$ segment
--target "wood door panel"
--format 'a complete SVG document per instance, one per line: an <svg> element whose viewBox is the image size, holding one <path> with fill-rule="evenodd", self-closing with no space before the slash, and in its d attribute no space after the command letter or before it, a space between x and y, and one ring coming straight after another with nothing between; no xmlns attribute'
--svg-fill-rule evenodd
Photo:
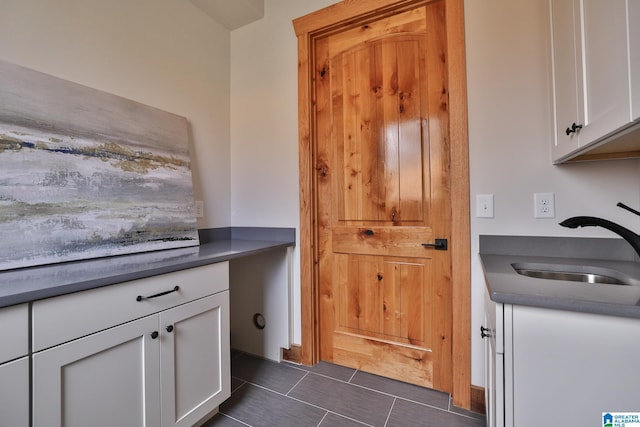
<svg viewBox="0 0 640 427"><path fill-rule="evenodd" d="M433 356L431 351L411 346L399 345L393 342L369 338L353 334L337 332L334 337L334 346L333 357L334 363L351 367L379 375L422 386L434 387L433 374ZM378 362L384 360L383 364Z"/></svg>
<svg viewBox="0 0 640 427"><path fill-rule="evenodd" d="M394 341L426 348L431 347L431 338L430 329L425 327L425 321L429 321L432 314L431 305L432 292L431 279L431 259L412 259L342 254L334 257L335 262L334 273L334 283L339 291L335 299L336 315L336 331L362 335L372 338Z"/></svg>
<svg viewBox="0 0 640 427"><path fill-rule="evenodd" d="M426 30L426 8L420 7L399 13L389 17L368 22L331 36L331 46L329 52L331 57L348 50L354 47L386 35L404 33L424 33Z"/></svg>
<svg viewBox="0 0 640 427"><path fill-rule="evenodd" d="M422 75L425 64L425 44L422 37L401 35L382 40L340 54L330 60L332 139L334 166L336 177L333 190L337 197L334 213L336 220L343 221L423 221L429 217L428 192L426 186L429 167L428 134L424 132L422 116L428 115L426 99L428 86Z"/></svg>
<svg viewBox="0 0 640 427"><path fill-rule="evenodd" d="M393 254L397 256L423 258L430 258L435 255L434 249L422 247L421 243L433 243L435 237L430 227L383 227L343 226L344 227L333 227L331 232L332 238L332 252L337 253L347 253L377 255L384 255Z"/></svg>
<svg viewBox="0 0 640 427"><path fill-rule="evenodd" d="M403 32L424 35L427 43L426 70L421 70L421 79L426 78L428 90L420 106L428 105L429 114L422 117L422 131L430 141L424 153L429 156L423 187L430 202L423 223L405 225L430 227L438 236L450 239L450 254L433 253L433 317L431 358L422 358L427 364L412 377L417 379L424 370L432 371L421 384L451 392L457 406L470 408L470 330L468 152L464 49L464 0L345 0L293 21L298 42L300 178L302 339L301 360L305 363L334 360L334 293L340 291L332 287L333 269L332 229L338 210L334 196L337 192L336 178L341 171L334 168L333 158L337 145L344 143L333 135L334 129L331 114L342 116L340 103L332 104L330 81L332 77L331 59L348 49ZM384 351L373 351L379 344L367 344L369 337L343 335L335 349L335 360L342 360L343 349L351 346L342 339L352 340L354 347L373 346L357 352L367 370L396 378L395 372L380 372L377 367L395 365L385 360L403 352L390 341ZM391 221L371 222L354 220L344 221L339 225L370 227L397 225ZM385 197L397 188L391 168L385 168ZM387 138L388 153L397 153L399 141ZM418 16L424 12L424 18L410 18L409 8Z"/></svg>
<svg viewBox="0 0 640 427"><path fill-rule="evenodd" d="M444 15L444 1L435 2L338 33L325 35L315 40L314 82L316 155L318 302L320 329L319 346L321 359L447 391L451 391L451 261L449 252L422 247L421 243L434 243L436 237L450 239L451 224L449 179L448 100Z"/></svg>

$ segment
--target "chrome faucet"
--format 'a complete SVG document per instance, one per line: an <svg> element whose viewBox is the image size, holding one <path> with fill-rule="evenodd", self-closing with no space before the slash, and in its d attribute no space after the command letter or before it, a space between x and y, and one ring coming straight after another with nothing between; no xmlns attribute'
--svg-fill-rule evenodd
<svg viewBox="0 0 640 427"><path fill-rule="evenodd" d="M569 218L559 223L563 227L573 228L591 226L598 226L616 233L629 243L640 257L640 236L629 229L607 220L595 217L585 216L578 216ZM633 209L627 206L622 203L618 203L617 206L627 210L640 216L640 212Z"/></svg>

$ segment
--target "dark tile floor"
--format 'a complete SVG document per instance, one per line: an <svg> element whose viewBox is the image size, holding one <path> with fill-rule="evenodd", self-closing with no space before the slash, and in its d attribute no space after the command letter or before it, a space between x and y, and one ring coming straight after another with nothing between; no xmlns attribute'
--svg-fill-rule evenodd
<svg viewBox="0 0 640 427"><path fill-rule="evenodd" d="M260 427L329 427L374 426L399 427L408 426L485 427L484 418L480 415L453 407L448 394L384 378L352 369L323 362L311 367L301 366L285 362L277 363L239 352L232 352L232 395L220 408L220 412L203 427L239 427L243 426Z"/></svg>

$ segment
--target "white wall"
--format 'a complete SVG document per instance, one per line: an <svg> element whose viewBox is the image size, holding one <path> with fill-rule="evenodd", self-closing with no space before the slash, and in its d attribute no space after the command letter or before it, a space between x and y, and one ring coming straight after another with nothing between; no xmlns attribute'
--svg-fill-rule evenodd
<svg viewBox="0 0 640 427"><path fill-rule="evenodd" d="M191 125L194 184L195 197L204 200L206 217L198 222L200 228L228 226L230 222L229 121L229 52L230 34L187 1L159 0L0 0L0 58L14 63L187 117Z"/></svg>
<svg viewBox="0 0 640 427"><path fill-rule="evenodd" d="M477 256L479 235L487 234L506 235L533 235L591 237L618 237L611 233L593 228L571 230L559 226L557 222L575 215L601 216L636 230L640 230L640 219L614 205L620 200L635 208L640 208L640 160L627 160L555 166L551 165L552 116L550 86L550 60L548 30L547 2L539 0L467 0L465 4L469 118L472 213L472 384L483 385L483 347L478 331L483 321L482 301L484 289L484 280ZM534 192L555 192L556 219L533 219L533 196ZM495 219L475 218L475 194L495 194Z"/></svg>
<svg viewBox="0 0 640 427"><path fill-rule="evenodd" d="M192 123L195 197L205 200L205 218L199 222L199 227L250 226L298 226L297 49L291 20L331 4L333 0L265 0L265 18L230 33L187 2L167 0L0 0L0 58L184 116ZM479 234L609 236L608 232L591 229L570 230L559 227L557 221L576 214L601 216L639 230L640 220L614 206L619 200L640 207L640 161L632 160L559 166L552 166L550 151L551 123L545 0L466 0L466 13L472 212L476 194L495 194L495 219L472 219L472 358L472 384L483 385L483 350L476 332L482 322L482 295L484 284L476 254ZM533 219L533 192L554 192L556 196L556 220ZM294 342L300 342L299 266L297 249L294 255Z"/></svg>
<svg viewBox="0 0 640 427"><path fill-rule="evenodd" d="M293 27L292 20L334 3L336 0L265 0L264 18L231 32L231 225L236 226L295 227L299 230L298 138L297 113L298 104L297 83L297 41ZM293 343L301 343L299 259L299 240L293 254Z"/></svg>
<svg viewBox="0 0 640 427"><path fill-rule="evenodd" d="M467 0L465 4L467 44L472 211L475 210L475 194L495 194L495 219L472 219L472 384L483 385L483 348L477 332L483 319L482 309L483 277L477 258L479 234L532 235L610 236L607 232L594 229L567 230L556 225L561 219L578 214L602 216L636 229L640 228L640 220L614 206L620 200L640 208L640 161L631 160L552 167L550 154L551 112L546 0ZM335 2L326 0L265 0L265 19L231 32L231 151L232 225L298 226L297 101L297 61L296 40L291 23L293 19ZM554 192L556 196L556 220L533 219L533 192ZM295 294L294 341L300 343L300 317L299 294ZM299 291L298 252L295 253L294 290Z"/></svg>

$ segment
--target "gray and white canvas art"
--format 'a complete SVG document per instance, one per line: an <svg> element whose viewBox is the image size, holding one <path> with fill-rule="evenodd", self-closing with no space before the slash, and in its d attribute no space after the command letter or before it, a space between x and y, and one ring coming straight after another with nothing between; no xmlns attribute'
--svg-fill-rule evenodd
<svg viewBox="0 0 640 427"><path fill-rule="evenodd" d="M193 197L191 168L188 147L188 124L185 118L129 100L5 62L0 60L0 270L67 261L199 245Z"/></svg>

